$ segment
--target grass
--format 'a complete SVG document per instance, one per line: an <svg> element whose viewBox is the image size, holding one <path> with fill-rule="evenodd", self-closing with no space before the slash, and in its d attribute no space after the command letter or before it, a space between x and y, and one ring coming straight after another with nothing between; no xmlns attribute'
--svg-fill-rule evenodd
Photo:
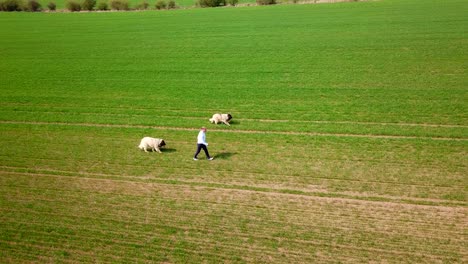
<svg viewBox="0 0 468 264"><path fill-rule="evenodd" d="M468 148L466 26L463 1L386 1L357 3L178 10L167 12L95 13L0 13L0 199L0 262L162 262L177 263L262 262L287 263L337 262L462 262L466 259L467 171L466 157ZM207 126L209 147L215 161L191 161L198 127ZM139 152L137 146L142 136L162 137L168 145L163 154ZM231 127L207 123L214 112L230 112L234 117Z"/></svg>

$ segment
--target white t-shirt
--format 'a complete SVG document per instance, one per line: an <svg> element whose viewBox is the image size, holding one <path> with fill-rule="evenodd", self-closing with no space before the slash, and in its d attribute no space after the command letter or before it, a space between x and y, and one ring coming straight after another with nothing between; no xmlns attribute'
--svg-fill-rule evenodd
<svg viewBox="0 0 468 264"><path fill-rule="evenodd" d="M207 146L208 146L208 143L206 141L206 134L205 132L201 130L198 135L197 140L197 144L203 144Z"/></svg>

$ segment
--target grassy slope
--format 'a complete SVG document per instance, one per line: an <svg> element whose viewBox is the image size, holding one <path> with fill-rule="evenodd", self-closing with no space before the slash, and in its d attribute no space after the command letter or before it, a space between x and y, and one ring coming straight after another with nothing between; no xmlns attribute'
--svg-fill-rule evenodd
<svg viewBox="0 0 468 264"><path fill-rule="evenodd" d="M466 228L467 79L466 72L467 21L462 11L463 1L418 1L414 0L346 4L191 10L164 12L85 14L0 14L0 77L0 121L0 212L0 259L8 261L53 260L90 261L140 261L147 260L177 262L261 261L290 262L331 261L460 261L467 255L463 232ZM191 162L196 127L207 125L207 118L216 111L231 112L235 117L233 127L209 126L210 151L217 157L215 162ZM136 150L139 138L145 135L164 137L168 142L168 148L163 155L141 153ZM48 121L75 125L45 124Z"/></svg>

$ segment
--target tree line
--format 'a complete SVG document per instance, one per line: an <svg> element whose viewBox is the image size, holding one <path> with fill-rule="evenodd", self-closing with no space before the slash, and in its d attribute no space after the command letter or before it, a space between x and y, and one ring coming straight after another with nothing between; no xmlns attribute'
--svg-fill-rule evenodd
<svg viewBox="0 0 468 264"><path fill-rule="evenodd" d="M65 9L71 12L88 11L101 11L116 10L120 11L141 10L146 10L153 9L157 10L174 9L178 8L178 6L174 0L157 0L152 6L147 0L143 0L132 8L128 0L99 0L98 2L95 0L67 0L65 3ZM38 0L0 0L0 11L13 12L23 11L27 12L56 11L57 7L55 1L50 1L44 8ZM239 0L196 0L195 5L199 7L237 6ZM276 4L276 0L256 0L257 5L269 5Z"/></svg>

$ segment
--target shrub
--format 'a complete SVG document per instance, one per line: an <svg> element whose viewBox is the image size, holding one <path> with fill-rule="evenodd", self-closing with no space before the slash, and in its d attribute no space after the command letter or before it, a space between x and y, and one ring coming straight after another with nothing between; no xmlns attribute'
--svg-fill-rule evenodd
<svg viewBox="0 0 468 264"><path fill-rule="evenodd" d="M222 6L226 5L226 0L198 0L197 5L197 6L204 7L213 7Z"/></svg>
<svg viewBox="0 0 468 264"><path fill-rule="evenodd" d="M177 7L176 2L173 0L169 0L167 6L168 9L176 9Z"/></svg>
<svg viewBox="0 0 468 264"><path fill-rule="evenodd" d="M167 6L165 1L163 0L158 0L155 5L155 7L157 10L166 9Z"/></svg>
<svg viewBox="0 0 468 264"><path fill-rule="evenodd" d="M81 5L75 0L68 0L66 3L66 7L69 11L73 12L82 10L81 9Z"/></svg>
<svg viewBox="0 0 468 264"><path fill-rule="evenodd" d="M81 5L82 9L85 10L92 11L94 8L96 4L96 0L83 0L82 4Z"/></svg>
<svg viewBox="0 0 468 264"><path fill-rule="evenodd" d="M41 10L41 4L36 0L28 0L24 6L24 10L27 11L33 12L37 12Z"/></svg>
<svg viewBox="0 0 468 264"><path fill-rule="evenodd" d="M56 9L56 3L54 2L49 2L47 6L50 11L55 11Z"/></svg>
<svg viewBox="0 0 468 264"><path fill-rule="evenodd" d="M129 10L129 4L127 0L110 0L110 5L111 9L116 10Z"/></svg>
<svg viewBox="0 0 468 264"><path fill-rule="evenodd" d="M227 4L232 6L236 6L238 4L239 0L227 0Z"/></svg>
<svg viewBox="0 0 468 264"><path fill-rule="evenodd" d="M98 3L97 6L97 10L105 11L108 10L108 6L107 2L103 1L102 1Z"/></svg>
<svg viewBox="0 0 468 264"><path fill-rule="evenodd" d="M136 9L143 10L144 10L148 9L149 5L150 4L146 1L148 0L143 0L142 2L137 5Z"/></svg>
<svg viewBox="0 0 468 264"><path fill-rule="evenodd" d="M21 0L6 0L0 3L0 10L5 11L11 12L16 11L22 11L22 4Z"/></svg>
<svg viewBox="0 0 468 264"><path fill-rule="evenodd" d="M256 0L256 3L259 5L272 5L276 4L276 0Z"/></svg>

